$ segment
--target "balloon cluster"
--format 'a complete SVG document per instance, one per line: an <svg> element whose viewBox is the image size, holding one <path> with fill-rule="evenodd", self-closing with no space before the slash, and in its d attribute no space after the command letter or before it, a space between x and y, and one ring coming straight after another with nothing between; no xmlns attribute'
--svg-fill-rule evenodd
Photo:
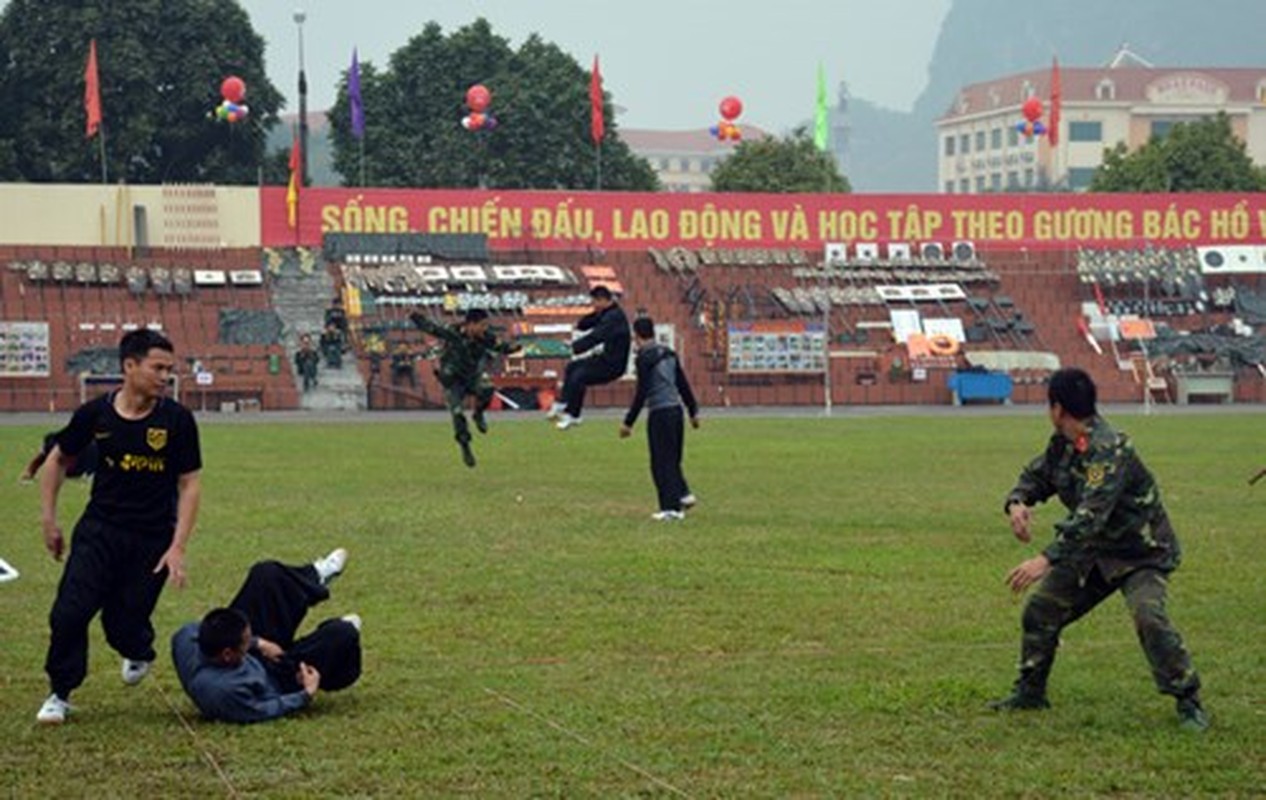
<svg viewBox="0 0 1266 800"><path fill-rule="evenodd" d="M740 116L743 110L743 104L739 98L732 96L727 96L720 102L719 109L722 120L710 128L709 132L717 139L721 141L741 141L741 130L734 121Z"/></svg>
<svg viewBox="0 0 1266 800"><path fill-rule="evenodd" d="M466 106L470 109L470 113L462 118L461 123L464 128L471 131L486 130L492 130L496 128L498 122L489 109L491 102L491 93L483 84L477 84L470 87L466 94Z"/></svg>
<svg viewBox="0 0 1266 800"><path fill-rule="evenodd" d="M1042 101L1036 97L1031 97L1022 105L1022 113L1025 118L1024 122L1017 123L1015 127L1018 132L1030 140L1035 136L1041 136L1046 134L1047 130L1040 120L1044 111Z"/></svg>
<svg viewBox="0 0 1266 800"><path fill-rule="evenodd" d="M222 81L220 89L223 102L216 107L214 114L215 118L232 124L243 120L249 115L249 108L243 102L246 91L246 84L239 76L229 76Z"/></svg>

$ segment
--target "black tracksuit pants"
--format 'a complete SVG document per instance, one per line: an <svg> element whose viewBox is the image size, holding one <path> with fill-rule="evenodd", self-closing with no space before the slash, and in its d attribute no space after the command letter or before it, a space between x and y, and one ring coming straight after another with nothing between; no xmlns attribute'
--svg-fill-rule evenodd
<svg viewBox="0 0 1266 800"><path fill-rule="evenodd" d="M607 384L619 378L624 374L626 365L612 366L597 356L576 361L570 362L565 369L562 393L562 401L566 406L566 413L573 418L579 418L582 414L586 393L589 386Z"/></svg>
<svg viewBox="0 0 1266 800"><path fill-rule="evenodd" d="M660 510L682 510L681 498L691 493L682 472L682 462L684 438L684 415L680 405L650 410L648 417L647 428L652 476L657 490Z"/></svg>
<svg viewBox="0 0 1266 800"><path fill-rule="evenodd" d="M317 571L312 565L288 566L275 561L265 561L254 564L230 606L246 615L256 636L274 642L286 651L279 663L262 661L284 691L296 691L300 688L295 676L300 662L316 667L321 676L320 689L331 691L346 688L357 680L361 672L361 650L358 630L349 622L339 619L326 620L307 636L297 639L295 635L309 608L329 598L329 589L321 584Z"/></svg>
<svg viewBox="0 0 1266 800"><path fill-rule="evenodd" d="M79 520L73 532L70 552L49 617L50 641L45 665L52 691L64 699L84 682L88 666L89 625L99 611L108 644L126 659L151 662L157 656L153 647L154 630L150 619L167 578L167 570L154 574L153 570L170 545L172 536L140 534L85 517Z"/></svg>

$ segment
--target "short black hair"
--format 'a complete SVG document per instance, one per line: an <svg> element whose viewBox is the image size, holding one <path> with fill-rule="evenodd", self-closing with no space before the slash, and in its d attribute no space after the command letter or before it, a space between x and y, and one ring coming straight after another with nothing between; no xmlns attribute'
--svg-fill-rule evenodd
<svg viewBox="0 0 1266 800"><path fill-rule="evenodd" d="M592 288L589 293L592 299L609 300L613 300L613 295L610 289L606 286L600 284Z"/></svg>
<svg viewBox="0 0 1266 800"><path fill-rule="evenodd" d="M633 330L636 336L642 339L655 339L655 331L653 319L646 316L636 318L633 324Z"/></svg>
<svg viewBox="0 0 1266 800"><path fill-rule="evenodd" d="M1096 415L1097 391L1094 382L1086 372L1077 368L1065 368L1057 371L1051 375L1048 388L1048 400L1051 407L1058 403L1068 414L1076 419L1083 420Z"/></svg>
<svg viewBox="0 0 1266 800"><path fill-rule="evenodd" d="M465 323L477 323L488 319L488 313L486 310L478 308L473 308L466 311L464 318Z"/></svg>
<svg viewBox="0 0 1266 800"><path fill-rule="evenodd" d="M199 649L206 658L217 658L226 648L235 650L240 646L243 634L250 622L244 613L236 609L228 608L217 608L207 613L202 620L198 632Z"/></svg>
<svg viewBox="0 0 1266 800"><path fill-rule="evenodd" d="M121 369L126 360L131 359L139 362L144 360L151 349L160 349L170 353L174 353L174 348L170 340L160 332L146 327L129 332L122 337L119 347L119 361Z"/></svg>

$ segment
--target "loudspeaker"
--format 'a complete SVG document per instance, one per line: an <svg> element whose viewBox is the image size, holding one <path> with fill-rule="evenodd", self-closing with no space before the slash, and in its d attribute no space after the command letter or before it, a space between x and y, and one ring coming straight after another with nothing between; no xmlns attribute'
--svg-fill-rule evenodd
<svg viewBox="0 0 1266 800"><path fill-rule="evenodd" d="M877 243L870 242L856 244L856 257L858 261L876 261L879 257L879 247Z"/></svg>
<svg viewBox="0 0 1266 800"><path fill-rule="evenodd" d="M889 261L893 261L908 262L911 257L911 246L907 243L889 243L887 250Z"/></svg>
<svg viewBox="0 0 1266 800"><path fill-rule="evenodd" d="M944 247L939 243L924 243L920 249L920 253L925 260L934 261L943 261L945 257Z"/></svg>
<svg viewBox="0 0 1266 800"><path fill-rule="evenodd" d="M954 259L961 262L973 261L976 257L976 253L974 243L970 241L959 241L954 243L952 250Z"/></svg>
<svg viewBox="0 0 1266 800"><path fill-rule="evenodd" d="M825 244L824 253L824 261L826 266L831 267L836 267L845 266L847 262L847 245L842 242L829 242Z"/></svg>

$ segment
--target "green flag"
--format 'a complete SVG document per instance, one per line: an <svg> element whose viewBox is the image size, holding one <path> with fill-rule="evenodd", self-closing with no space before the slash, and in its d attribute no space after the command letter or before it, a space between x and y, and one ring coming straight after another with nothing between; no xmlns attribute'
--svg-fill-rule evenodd
<svg viewBox="0 0 1266 800"><path fill-rule="evenodd" d="M814 139L815 146L822 151L827 151L829 140L829 130L826 83L822 64L819 63L817 73L816 107L815 114Z"/></svg>

